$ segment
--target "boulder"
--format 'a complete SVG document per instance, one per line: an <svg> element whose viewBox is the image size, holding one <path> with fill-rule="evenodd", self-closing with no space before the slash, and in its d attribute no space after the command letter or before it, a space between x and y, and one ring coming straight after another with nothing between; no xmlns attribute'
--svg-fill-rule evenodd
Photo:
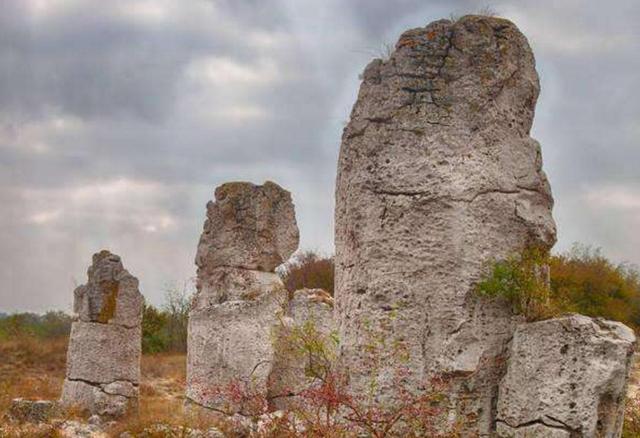
<svg viewBox="0 0 640 438"><path fill-rule="evenodd" d="M286 261L297 248L299 240L299 233L295 217L294 208L290 193L273 182L267 182L261 186L245 182L233 182L220 185L215 191L215 202L207 203L207 217L197 250L196 263L199 271L206 275L206 271L223 266L270 272L274 271L276 267ZM198 280L204 275L198 274Z"/></svg>
<svg viewBox="0 0 640 438"><path fill-rule="evenodd" d="M352 393L362 394L374 385L377 401L397 403L397 373L403 373L406 386L417 393L429 391L431 378L440 376L448 379L452 419L464 419L463 435L488 434L492 431L499 378L503 375L508 342L518 321L504 305L476 298L475 286L491 261L513 255L532 245L546 250L555 243L556 228L551 213L553 199L542 165L540 145L529 136L539 89L533 54L526 40L514 24L506 19L467 15L454 22L445 19L403 33L389 59L373 61L365 68L359 94L342 138L337 177L335 220L336 266L336 316L339 329L341 367L349 374ZM374 341L381 367L373 367L369 345Z"/></svg>
<svg viewBox="0 0 640 438"><path fill-rule="evenodd" d="M513 338L507 372L500 386L497 408L498 436L520 438L528 436L545 437L617 437L621 435L627 385L636 339L633 331L621 323L590 318L578 314L538 322L519 325Z"/></svg>
<svg viewBox="0 0 640 438"><path fill-rule="evenodd" d="M57 413L58 409L57 403L50 400L30 400L22 398L12 399L8 412L9 418L20 423L42 423L46 422Z"/></svg>

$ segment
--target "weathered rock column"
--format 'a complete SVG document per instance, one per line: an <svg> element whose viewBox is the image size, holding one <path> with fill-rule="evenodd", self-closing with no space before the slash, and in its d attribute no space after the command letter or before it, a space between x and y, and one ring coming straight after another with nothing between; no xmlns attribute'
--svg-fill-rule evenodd
<svg viewBox="0 0 640 438"><path fill-rule="evenodd" d="M497 408L497 435L504 438L549 437L619 437L622 430L627 383L632 366L632 358L635 346L635 336L632 330L620 323L578 315L519 325L513 338L507 373L501 383Z"/></svg>
<svg viewBox="0 0 640 438"><path fill-rule="evenodd" d="M118 417L138 406L138 387L140 378L141 326L144 299L138 288L138 280L125 270L119 256L104 250L93 255L93 262L88 271L88 282L74 290L74 310L78 318L72 325L67 356L67 369L60 403L66 406L74 406L102 416Z"/></svg>
<svg viewBox="0 0 640 438"><path fill-rule="evenodd" d="M341 365L350 372L352 389L359 394L374 388L379 400L392 400L399 367L410 371L402 378L407 387L428 392L431 376L448 376L452 388L448 391L455 413L451 420L463 422L466 435L490 433L495 415L495 404L507 343L516 325L513 317L502 306L477 300L473 289L490 261L514 254L529 246L549 248L555 243L555 227L551 212L553 202L542 164L539 144L529 136L539 87L532 53L525 37L508 20L468 15L455 22L443 20L403 33L388 61L376 59L365 68L358 98L342 138L336 189L336 302L341 344ZM370 346L373 341L386 359L377 369L371 369Z"/></svg>
<svg viewBox="0 0 640 438"><path fill-rule="evenodd" d="M239 182L225 184L215 189L215 202L207 203L207 216L196 254L197 276L197 293L194 298L189 320L187 367L187 399L199 406L226 413L252 413L262 407L256 405L267 398L267 383L274 360L273 333L284 314L287 301L287 293L279 277L274 270L298 248L299 234L290 193L270 181L261 186Z"/></svg>

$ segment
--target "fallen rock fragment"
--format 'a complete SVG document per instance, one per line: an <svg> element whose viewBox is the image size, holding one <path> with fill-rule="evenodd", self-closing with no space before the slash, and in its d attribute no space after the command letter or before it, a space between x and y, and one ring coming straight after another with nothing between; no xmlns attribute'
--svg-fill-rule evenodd
<svg viewBox="0 0 640 438"><path fill-rule="evenodd" d="M636 339L632 330L620 323L578 315L573 315L538 322L519 325L513 338L507 372L500 385L497 409L498 436L520 438L528 436L545 437L619 437L622 430L627 385Z"/></svg>
<svg viewBox="0 0 640 438"><path fill-rule="evenodd" d="M20 423L43 423L47 421L58 412L58 407L56 402L49 400L30 400L22 398L12 399L8 414L10 419Z"/></svg>

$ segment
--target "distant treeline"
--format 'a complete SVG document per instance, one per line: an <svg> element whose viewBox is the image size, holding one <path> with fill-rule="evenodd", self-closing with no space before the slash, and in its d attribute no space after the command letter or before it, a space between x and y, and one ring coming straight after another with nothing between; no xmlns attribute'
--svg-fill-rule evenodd
<svg viewBox="0 0 640 438"><path fill-rule="evenodd" d="M620 321L640 332L640 275L637 268L626 264L616 264L610 261L597 249L582 245L574 245L573 249L565 253L553 255L549 258L551 281L551 298L557 302L561 302L563 310ZM191 293L183 287L183 291L173 289L166 292L164 304L159 307L148 305L144 308L142 328L143 338L143 351L147 353L170 352L186 352L187 326ZM332 258L309 251L300 254L279 272L287 289L291 292L303 288L321 288L334 295L334 263ZM0 341L13 337L27 335L43 339L68 336L72 318L63 312L53 311L40 315L30 313L4 314L0 312Z"/></svg>
<svg viewBox="0 0 640 438"><path fill-rule="evenodd" d="M61 311L50 311L42 315L31 313L0 314L0 341L11 339L20 336L32 336L44 339L49 338L55 338L69 335L72 319L72 317Z"/></svg>

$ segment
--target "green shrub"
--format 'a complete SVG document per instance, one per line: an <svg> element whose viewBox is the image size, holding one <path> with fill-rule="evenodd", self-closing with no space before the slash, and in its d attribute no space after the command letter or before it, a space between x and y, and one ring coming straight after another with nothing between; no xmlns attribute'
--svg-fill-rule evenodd
<svg viewBox="0 0 640 438"><path fill-rule="evenodd" d="M0 320L0 340L6 340L17 337L24 336L29 336L41 339L49 339L68 336L70 332L72 317L60 311L50 311L42 315L31 313L17 313L3 316Z"/></svg>
<svg viewBox="0 0 640 438"><path fill-rule="evenodd" d="M510 305L513 313L524 315L528 321L533 321L548 318L560 313L562 306L552 298L552 293L549 287L548 272L549 257L547 252L536 248L529 248L519 254L494 262L488 275L477 284L477 291L479 295L489 298L502 300Z"/></svg>
<svg viewBox="0 0 640 438"><path fill-rule="evenodd" d="M165 329L166 325L166 315L151 305L145 305L143 312L142 327L142 349L143 353L157 353L166 351L168 344L168 337Z"/></svg>
<svg viewBox="0 0 640 438"><path fill-rule="evenodd" d="M190 299L190 295L186 287L181 290L174 288L167 289L165 296L165 302L160 309L150 305L146 305L143 311L142 330L142 349L144 353L177 352L186 352L187 342L187 331Z"/></svg>

